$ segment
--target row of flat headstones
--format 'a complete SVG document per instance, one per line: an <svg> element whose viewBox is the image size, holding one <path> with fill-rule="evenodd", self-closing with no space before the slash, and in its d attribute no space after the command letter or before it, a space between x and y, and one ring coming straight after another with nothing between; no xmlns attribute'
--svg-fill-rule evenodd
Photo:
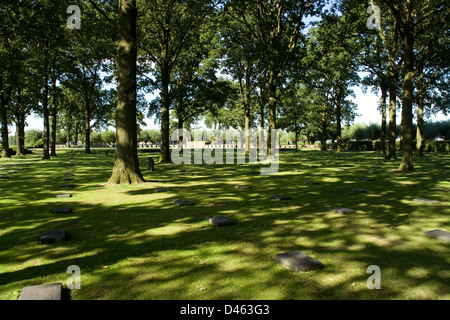
<svg viewBox="0 0 450 320"><path fill-rule="evenodd" d="M19 172L16 170L22 170L24 169L20 167L16 167L16 165L12 165L12 164L10 165L4 165L1 169L0 167L0 171L6 171L7 168L13 168L13 170L7 172L7 174L15 174ZM9 179L9 175L0 175L0 179ZM24 164L21 165L25 166L29 166L33 164L31 163L28 163Z"/></svg>
<svg viewBox="0 0 450 320"><path fill-rule="evenodd" d="M65 230L54 230L52 231L46 231L42 233L38 243L53 243L66 240L67 235ZM50 211L51 213L58 214L71 213L72 209L69 207L53 207ZM72 156L69 161L69 166L73 168L68 170L66 176L69 175L73 176L74 168L73 170L74 161L74 157ZM60 193L55 196L58 198L68 198L72 197L72 193ZM59 186L61 188L74 187L70 184L63 184ZM73 178L64 178L64 181L69 181L73 180Z"/></svg>
<svg viewBox="0 0 450 320"><path fill-rule="evenodd" d="M54 283L52 284L47 284L24 287L20 296L19 300L62 300L62 290L63 288L61 283ZM64 241L67 239L67 234L66 230L54 230L50 231L43 231L38 241L41 244L46 244ZM49 211L56 214L72 212L72 209L68 207L54 207ZM60 193L55 197L60 198L72 197L72 194L68 193ZM73 169L68 169L66 176L73 176ZM64 184L59 186L62 188L73 187L73 185ZM69 166L73 165L74 158L72 156L69 161ZM64 181L71 181L71 178L64 178Z"/></svg>

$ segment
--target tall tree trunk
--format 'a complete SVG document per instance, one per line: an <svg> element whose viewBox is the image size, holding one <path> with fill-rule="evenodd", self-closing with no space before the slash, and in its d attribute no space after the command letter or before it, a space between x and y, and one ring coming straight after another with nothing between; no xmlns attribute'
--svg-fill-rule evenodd
<svg viewBox="0 0 450 320"><path fill-rule="evenodd" d="M341 152L342 150L342 143L341 124L341 107L342 91L341 87L339 87L337 96L336 107L336 119L337 143L337 152Z"/></svg>
<svg viewBox="0 0 450 320"><path fill-rule="evenodd" d="M80 125L79 121L76 121L75 126L75 139L74 144L76 149L78 145L78 138L80 130Z"/></svg>
<svg viewBox="0 0 450 320"><path fill-rule="evenodd" d="M387 69L388 83L389 89L389 114L388 137L387 146L385 158L387 160L396 160L396 149L395 144L397 135L396 132L396 106L397 92L396 94L397 84L396 57L398 37L398 24L395 20L394 25L393 35L393 39L389 44L385 41L385 45L388 49L389 55L389 59ZM380 28L380 36L384 39L383 33Z"/></svg>
<svg viewBox="0 0 450 320"><path fill-rule="evenodd" d="M265 136L264 135L265 113L264 115L265 108L264 93L263 95L264 89L264 85L262 81L261 80L259 84L260 94L260 117L259 124L260 128L259 137L259 152L261 152L263 148Z"/></svg>
<svg viewBox="0 0 450 320"><path fill-rule="evenodd" d="M246 67L245 74L246 79L245 88L245 93L242 78L241 76L239 80L241 102L243 106L244 110L244 117L245 151L245 156L248 156L250 152L250 101L251 95L250 71Z"/></svg>
<svg viewBox="0 0 450 320"><path fill-rule="evenodd" d="M184 121L182 116L180 111L180 113L178 113L178 128L179 132L183 132ZM179 149L182 149L183 147L183 135L179 135Z"/></svg>
<svg viewBox="0 0 450 320"><path fill-rule="evenodd" d="M269 72L268 95L268 109L269 113L268 118L268 123L269 129L268 127L267 148L267 156L272 157L272 130L275 130L276 130L276 114L277 100L276 93L277 83L276 74L276 70L272 67ZM276 147L275 144L273 147ZM275 135L275 131L273 133ZM277 139L273 139L274 141Z"/></svg>
<svg viewBox="0 0 450 320"><path fill-rule="evenodd" d="M90 98L86 98L85 104L85 153L89 154L91 153L90 132L91 134L90 120L91 122L90 114L91 116L90 103Z"/></svg>
<svg viewBox="0 0 450 320"><path fill-rule="evenodd" d="M396 148L395 144L397 135L396 132L396 87L394 79L391 80L389 87L389 114L388 135L387 150L385 158L387 160L397 160L396 153Z"/></svg>
<svg viewBox="0 0 450 320"><path fill-rule="evenodd" d="M11 156L9 146L8 125L7 112L7 108L9 97L7 97L7 93L3 82L3 78L0 74L0 110L1 126L2 148L1 156L4 157L9 157Z"/></svg>
<svg viewBox="0 0 450 320"><path fill-rule="evenodd" d="M8 125L6 108L2 107L0 107L1 126L2 144L2 149L1 156L4 157L9 157L11 156L9 146L9 145Z"/></svg>
<svg viewBox="0 0 450 320"><path fill-rule="evenodd" d="M246 83L245 102L245 106L244 104L245 109L244 114L245 112L245 117L244 121L245 125L245 154L247 157L250 153L250 121L251 109L250 111L251 103L251 71L248 66L246 73Z"/></svg>
<svg viewBox="0 0 450 320"><path fill-rule="evenodd" d="M244 111L245 117L244 121L245 129L245 155L248 156L250 152L250 109L248 105L249 104L247 104Z"/></svg>
<svg viewBox="0 0 450 320"><path fill-rule="evenodd" d="M72 138L71 132L72 134L72 122L70 120L66 120L67 126L67 148L70 148L70 142L72 141L71 136ZM68 116L67 118L69 118Z"/></svg>
<svg viewBox="0 0 450 320"><path fill-rule="evenodd" d="M294 119L295 123L294 127L295 135L295 150L297 153L298 149L298 132L299 130L297 116L295 112Z"/></svg>
<svg viewBox="0 0 450 320"><path fill-rule="evenodd" d="M417 90L418 91L417 112L417 122L416 143L416 147L415 156L423 156L423 152L424 146L423 142L424 132L424 121L423 117L424 111L424 87L423 80L424 76L423 71L423 66L418 66Z"/></svg>
<svg viewBox="0 0 450 320"><path fill-rule="evenodd" d="M322 133L321 138L321 151L326 151L327 149L326 143L327 137L327 130L326 119L325 111L323 115L323 120L321 128Z"/></svg>
<svg viewBox="0 0 450 320"><path fill-rule="evenodd" d="M144 180L140 171L137 150L136 109L137 96L136 73L137 46L136 39L136 21L137 15L136 0L119 0L119 31L120 35L117 59L118 72L117 95L116 120L116 132L117 136L116 145L116 157L111 177L108 183L115 184L125 183L126 184L143 182Z"/></svg>
<svg viewBox="0 0 450 320"><path fill-rule="evenodd" d="M386 154L386 105L387 89L385 85L381 85L381 113L382 117L381 122L380 146L380 151L384 154Z"/></svg>
<svg viewBox="0 0 450 320"><path fill-rule="evenodd" d="M44 80L43 101L42 100L43 107L43 119L44 123L43 146L43 158L41 159L50 159L50 130L48 102L49 87L48 84L49 77L48 76L48 69L47 64L44 69L45 75Z"/></svg>
<svg viewBox="0 0 450 320"><path fill-rule="evenodd" d="M408 30L404 30L404 57L403 86L402 109L402 142L401 146L402 154L401 164L398 170L406 171L410 171L414 170L413 161L413 138L412 115L413 92L414 88L413 83L415 73L414 66L414 41L413 30L406 29ZM411 20L411 12L407 15Z"/></svg>
<svg viewBox="0 0 450 320"><path fill-rule="evenodd" d="M169 112L170 106L169 87L170 79L170 71L169 67L166 63L162 63L160 67L161 79L161 135L160 158L158 162L167 163L171 162L170 147L170 136L169 132L170 122Z"/></svg>
<svg viewBox="0 0 450 320"><path fill-rule="evenodd" d="M56 77L55 77L52 82L53 92L53 96L51 108L51 115L52 119L51 130L51 156L57 157L56 156L56 141L57 121L57 92L56 81Z"/></svg>
<svg viewBox="0 0 450 320"><path fill-rule="evenodd" d="M17 111L15 118L16 118L15 121L16 131L15 135L16 147L16 155L23 155L23 149L21 143L21 137L20 120L20 116Z"/></svg>
<svg viewBox="0 0 450 320"><path fill-rule="evenodd" d="M14 121L16 126L16 132L15 136L16 146L16 155L23 155L24 151L22 141L22 130L21 126L22 124L22 120L25 116L25 112L21 111L22 105L22 89L18 88L17 93L17 108L14 113L15 119Z"/></svg>
<svg viewBox="0 0 450 320"><path fill-rule="evenodd" d="M25 123L26 113L25 111L21 111L20 113L19 128L19 141L20 147L23 153L25 150Z"/></svg>

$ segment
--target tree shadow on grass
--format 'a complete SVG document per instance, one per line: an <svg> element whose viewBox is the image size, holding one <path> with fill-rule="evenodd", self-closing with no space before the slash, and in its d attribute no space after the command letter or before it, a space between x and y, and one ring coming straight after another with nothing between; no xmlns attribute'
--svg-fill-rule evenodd
<svg viewBox="0 0 450 320"><path fill-rule="evenodd" d="M211 182L205 178L181 183L179 177L172 177L173 188L166 194L153 194L154 184L125 187L123 194L137 201L120 204L97 204L71 199L65 202L74 206L74 213L56 216L43 209L47 205L32 203L27 206L12 205L5 214L14 214L18 209L21 214L0 221L3 231L1 248L3 264L12 265L0 274L0 285L20 291L23 286L48 281L67 279L66 269L70 265L80 266L83 277L82 290L70 292L74 299L246 299L261 298L272 299L391 299L414 296L403 291L425 286L433 298L440 297L442 293L448 291L445 255L448 245L422 238L422 234L411 235L401 230L413 223L419 223L423 217L414 217L417 206L403 200L403 195L413 196L409 187L390 185L389 173L376 178L381 185L374 192L385 192L385 185L390 186L389 190L399 194L399 198L391 198L387 206L383 198L364 195L351 195L336 197L334 193L343 180L324 180L317 186L296 186L298 175L272 180L266 177L249 177L231 173L223 183ZM309 273L295 274L276 264L273 260L275 253L300 250L323 262L326 269ZM65 227L71 236L68 242L40 246L37 241L40 231ZM383 281L382 290L369 290L363 286L369 275L365 270L371 263L381 266ZM217 229L206 222L206 216L223 214L235 218L238 224ZM325 211L329 205L357 206L357 214L350 216L342 216ZM178 207L173 204L173 199L191 197L195 205L191 207ZM289 194L294 199L284 202L270 200L272 192ZM238 183L252 183L252 190L238 190L233 187ZM99 184L104 175L99 174L90 179L92 184ZM223 206L203 207L211 201L226 202ZM80 193L88 193L99 187L86 185ZM427 186L435 185L434 181L426 181ZM116 187L104 187L112 193ZM442 225L442 220L430 223ZM407 230L419 231L419 226ZM424 251L423 246L433 246ZM398 215L398 210L407 215ZM444 215L439 209L437 215Z"/></svg>

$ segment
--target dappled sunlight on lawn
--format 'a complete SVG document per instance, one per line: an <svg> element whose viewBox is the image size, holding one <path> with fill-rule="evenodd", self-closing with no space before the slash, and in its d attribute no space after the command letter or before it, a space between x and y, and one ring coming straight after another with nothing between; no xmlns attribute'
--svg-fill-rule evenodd
<svg viewBox="0 0 450 320"><path fill-rule="evenodd" d="M68 265L79 265L82 276L82 289L70 291L71 299L394 299L448 299L448 244L424 236L422 232L433 229L449 230L449 207L450 173L438 164L449 160L445 155L426 155L436 162L418 159L417 166L425 175L413 176L391 171L397 167L397 163L382 161L382 155L371 153L323 153L316 151L282 152L278 178L245 173L257 167L245 165L184 165L181 173L176 165L155 165L155 172L146 171L145 163L147 155L141 156L142 171L148 182L136 185L105 185L111 173L111 165L105 160L76 151L73 178L72 198L56 198L66 172L70 152L61 151L58 158L50 161L39 161L2 183L2 196L0 200L0 299L16 299L24 286L43 282L66 282ZM277 264L274 259L275 253L300 251L324 263L325 269L296 274ZM66 242L44 245L37 243L41 231L65 229L69 236ZM366 268L371 265L379 265L382 273L382 290L368 290ZM207 217L223 215L237 221L233 226L216 227L208 223ZM54 214L49 210L56 206L67 206L73 209L72 213ZM414 202L415 198L439 199L440 205L431 205ZM330 207L354 208L354 214L329 211ZM179 207L173 201L177 199L187 199L193 202L192 206ZM290 196L289 200L272 200L273 195ZM349 188L365 188L367 193L350 192ZM250 189L237 189L236 185L249 185ZM165 192L157 192L155 188L166 188ZM35 177L28 181L24 175ZM112 150L108 157L113 160Z"/></svg>

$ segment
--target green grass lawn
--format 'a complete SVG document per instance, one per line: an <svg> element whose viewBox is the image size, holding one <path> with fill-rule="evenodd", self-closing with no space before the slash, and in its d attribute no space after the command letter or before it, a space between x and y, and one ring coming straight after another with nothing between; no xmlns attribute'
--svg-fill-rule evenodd
<svg viewBox="0 0 450 320"><path fill-rule="evenodd" d="M15 168L24 168L0 180L0 300L17 299L24 286L60 282L65 286L70 274L65 272L70 265L78 265L81 272L81 289L66 290L71 299L245 299L293 300L300 299L450 299L449 244L423 236L424 231L435 229L450 231L450 154L431 154L415 159L416 172L424 175L414 176L395 171L400 161L385 162L382 155L371 152L343 153L312 151L284 151L280 153L279 178L258 175L245 175L245 171L258 170L260 165L192 165L156 164L156 172L147 172L147 158L158 154L140 154L141 168L145 178L153 181L138 185L107 185L114 158L112 150L107 157L103 151L95 150L91 155L75 150L73 198L56 198L66 173L72 150L58 150L58 157L44 162L37 154L0 160L0 176ZM302 273L293 273L274 262L274 254L296 250L301 251L323 263L326 268ZM67 242L52 244L38 244L41 231L66 229L70 237ZM381 289L367 289L367 267L378 265L381 271ZM217 228L206 222L207 216L225 215L237 221L236 225ZM357 213L344 215L327 211L332 206L353 208ZM74 212L67 214L53 214L49 211L55 206L70 206ZM440 200L441 205L429 205L413 202L418 197ZM177 207L172 201L183 198L192 200L195 206ZM290 201L273 201L270 196L278 194L290 196ZM349 192L348 188L362 188L370 190L367 194ZM238 190L234 187L239 184L251 185L251 189ZM169 192L155 193L155 187L167 187ZM374 178L370 182L359 178Z"/></svg>

